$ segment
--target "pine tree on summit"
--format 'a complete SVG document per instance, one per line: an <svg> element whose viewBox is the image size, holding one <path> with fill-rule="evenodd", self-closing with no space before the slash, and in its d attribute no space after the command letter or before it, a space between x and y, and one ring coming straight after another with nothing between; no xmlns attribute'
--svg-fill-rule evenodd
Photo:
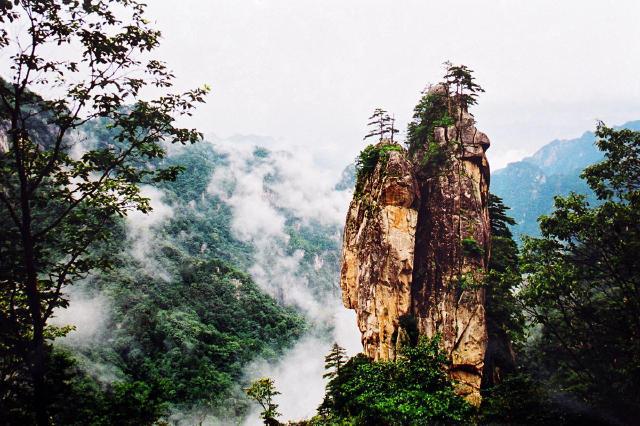
<svg viewBox="0 0 640 426"><path fill-rule="evenodd" d="M387 111L381 108L376 108L371 116L370 115L368 125L371 129L364 139L366 139L370 137L379 136L379 141L382 141L388 133L392 142L393 142L393 135L399 131L395 127L395 119L389 116Z"/></svg>
<svg viewBox="0 0 640 426"><path fill-rule="evenodd" d="M450 62L445 62L444 64L446 71L444 78L445 84L449 93L464 110L467 110L469 106L475 105L478 94L484 92L483 88L475 82L475 78L471 69L464 65L454 65Z"/></svg>
<svg viewBox="0 0 640 426"><path fill-rule="evenodd" d="M399 130L395 128L395 118L396 117L392 116L390 122L389 133L390 131L390 139L393 144L394 141L394 134L399 133Z"/></svg>

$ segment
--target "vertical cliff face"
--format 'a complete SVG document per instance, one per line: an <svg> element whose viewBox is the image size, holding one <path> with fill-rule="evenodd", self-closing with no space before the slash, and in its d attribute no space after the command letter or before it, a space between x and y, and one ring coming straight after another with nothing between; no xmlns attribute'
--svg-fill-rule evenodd
<svg viewBox="0 0 640 426"><path fill-rule="evenodd" d="M473 117L459 108L451 126L435 127L428 146L421 147L410 155L405 151L390 151L388 156L381 156L372 172L360 177L359 188L350 206L344 233L341 281L345 306L356 310L365 353L375 359L394 359L399 345L407 340L406 323L415 323L419 334L428 336L441 335L443 347L451 357L451 377L458 382L458 393L475 405L480 403L480 387L487 338L482 281L487 268L490 250L490 230L488 207L489 168L485 153L489 145L489 138L475 128ZM389 142L382 141L376 148L380 149Z"/></svg>
<svg viewBox="0 0 640 426"><path fill-rule="evenodd" d="M344 234L342 257L341 282L344 306L357 310L358 325L361 332L364 352L373 359L395 359L395 343L400 317L411 312L412 303L411 294L416 228L418 216L417 210L419 194L419 188L413 173L413 166L402 151L388 151L384 158L378 161L374 169L356 193L349 209ZM381 148L388 143L383 142L376 148Z"/></svg>
<svg viewBox="0 0 640 426"><path fill-rule="evenodd" d="M476 129L470 116L464 112L454 127L435 129L435 139L439 146L452 145L447 158L447 164L435 171L429 171L419 182L422 201L417 228L412 287L413 313L417 320L420 333L432 336L438 333L442 336L443 347L451 356L451 377L459 382L458 391L474 404L479 404L479 393L487 339L484 305L484 290L481 286L487 267L490 250L490 228L488 212L489 169L485 154L490 142L487 137Z"/></svg>

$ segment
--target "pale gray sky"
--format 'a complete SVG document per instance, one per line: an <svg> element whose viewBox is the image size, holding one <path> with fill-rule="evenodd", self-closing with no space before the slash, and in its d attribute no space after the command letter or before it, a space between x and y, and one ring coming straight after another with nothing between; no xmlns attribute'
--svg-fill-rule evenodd
<svg viewBox="0 0 640 426"><path fill-rule="evenodd" d="M422 89L442 76L442 62L464 63L474 69L479 83L486 89L474 111L479 126L493 141L489 154L494 170L533 151L554 138L570 138L594 127L596 118L613 125L640 118L640 0L587 0L399 1L343 0L150 0L149 15L164 32L164 42L158 54L175 70L181 88L208 83L214 87L206 105L200 107L193 121L203 131L224 137L239 133L273 136L283 146L305 146L336 168L348 163L364 145L365 121L374 107L381 106L394 113L404 129Z"/></svg>

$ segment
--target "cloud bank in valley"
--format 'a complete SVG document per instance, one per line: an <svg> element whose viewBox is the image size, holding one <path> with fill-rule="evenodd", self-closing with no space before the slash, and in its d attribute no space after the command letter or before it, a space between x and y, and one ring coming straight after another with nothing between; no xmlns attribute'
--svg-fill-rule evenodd
<svg viewBox="0 0 640 426"><path fill-rule="evenodd" d="M141 186L141 195L149 199L152 210L148 213L143 213L136 210L130 211L126 217L127 232L127 236L131 246L130 252L134 259L138 261L146 274L152 277L161 279L168 281L170 277L161 264L154 259L152 255L155 246L154 242L156 238L152 230L156 229L173 216L173 211L172 207L162 201L164 196L162 190L148 185Z"/></svg>
<svg viewBox="0 0 640 426"><path fill-rule="evenodd" d="M305 226L319 225L331 230L338 246L342 226L351 195L350 191L337 191L334 186L337 179L334 173L319 168L309 154L302 151L287 152L281 151L257 153L254 146L221 143L216 145L216 150L226 155L227 166L216 169L210 181L209 192L218 196L231 207L233 212L232 229L236 237L254 245L254 262L249 272L258 285L266 292L287 305L294 306L301 310L312 325L312 330L302 338L276 363L259 359L246 368L246 375L249 380L265 376L273 378L281 394L277 399L284 419L299 419L312 416L324 396L324 357L335 340L353 354L361 350L355 316L343 307L335 291L316 292L316 285L303 269L304 251L289 249L290 237L286 230L287 219L293 216ZM245 424L254 424L259 421L257 408L248 417ZM315 268L322 268L323 258L314 258Z"/></svg>

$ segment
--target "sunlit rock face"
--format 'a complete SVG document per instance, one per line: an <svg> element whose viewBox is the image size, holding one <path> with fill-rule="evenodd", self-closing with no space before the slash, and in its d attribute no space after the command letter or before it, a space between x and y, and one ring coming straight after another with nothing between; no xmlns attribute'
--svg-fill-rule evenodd
<svg viewBox="0 0 640 426"><path fill-rule="evenodd" d="M413 167L403 152L391 151L386 162L379 162L361 191L355 195L348 212L343 241L341 279L344 306L357 310L358 325L361 332L364 351L371 359L395 359L395 339L399 324L399 317L411 313L411 283L412 279L419 190L413 172Z"/></svg>
<svg viewBox="0 0 640 426"><path fill-rule="evenodd" d="M391 151L386 161L381 160L356 193L349 209L344 232L342 257L341 284L345 306L356 311L365 354L374 359L394 359L407 331L400 324L416 324L418 333L431 337L440 334L442 346L451 357L451 377L458 382L457 391L475 406L480 404L480 389L487 339L482 281L487 269L490 251L490 228L488 210L489 168L485 153L489 145L488 137L476 129L471 115L463 111L457 114L456 124L447 128L434 128L434 140L448 155L442 164L425 166L424 155L420 150L410 158L406 151ZM411 321L401 321L403 316Z"/></svg>

